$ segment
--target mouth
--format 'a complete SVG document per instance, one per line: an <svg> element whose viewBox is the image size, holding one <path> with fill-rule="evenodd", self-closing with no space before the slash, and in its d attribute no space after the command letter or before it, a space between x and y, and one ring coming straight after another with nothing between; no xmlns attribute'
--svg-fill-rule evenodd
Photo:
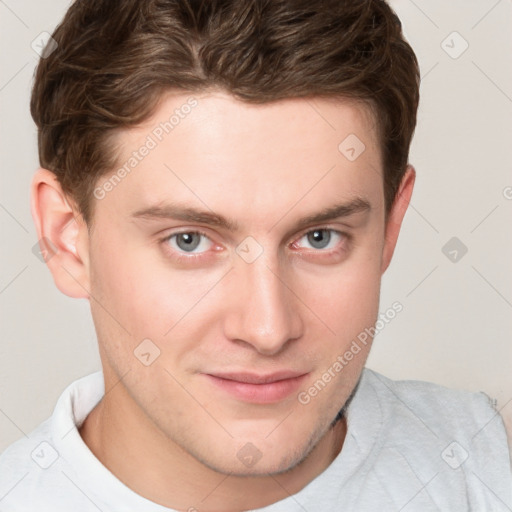
<svg viewBox="0 0 512 512"><path fill-rule="evenodd" d="M230 395L236 399L250 403L265 404L275 403L283 400L299 389L308 374L289 371L282 371L270 374L262 375L240 372L235 373L203 374L209 381L214 386L222 392Z"/></svg>

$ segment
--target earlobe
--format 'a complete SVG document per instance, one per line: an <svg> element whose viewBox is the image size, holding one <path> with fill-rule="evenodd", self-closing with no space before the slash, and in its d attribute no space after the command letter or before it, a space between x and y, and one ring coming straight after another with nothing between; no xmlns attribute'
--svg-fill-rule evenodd
<svg viewBox="0 0 512 512"><path fill-rule="evenodd" d="M392 207L389 214L385 229L385 238L382 259L381 273L383 274L390 264L394 251L404 216L410 202L414 186L416 171L412 165L408 165L401 182Z"/></svg>
<svg viewBox="0 0 512 512"><path fill-rule="evenodd" d="M47 169L39 168L34 175L31 186L31 212L35 225L42 256L51 271L55 284L62 293L74 298L89 298L89 292L88 230L85 223L75 207L71 205L55 175Z"/></svg>

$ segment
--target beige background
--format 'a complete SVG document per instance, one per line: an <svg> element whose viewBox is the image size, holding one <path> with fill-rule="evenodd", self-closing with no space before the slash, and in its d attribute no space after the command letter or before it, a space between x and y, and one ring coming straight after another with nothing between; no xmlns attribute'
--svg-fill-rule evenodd
<svg viewBox="0 0 512 512"><path fill-rule="evenodd" d="M421 99L418 125L410 157L417 170L416 188L392 264L384 278L380 310L385 311L396 300L405 308L377 336L368 366L393 378L422 379L457 388L486 392L497 401L497 406L512 417L512 269L512 64L512 4L510 0L391 0L401 19L408 39L418 55L422 72ZM29 183L37 162L36 135L28 106L32 76L38 57L30 45L44 30L51 33L68 6L69 1L5 0L0 2L1 61L0 66L0 131L1 177L0 199L1 253L0 294L1 328L0 357L0 450L29 432L50 415L59 395L70 382L100 368L94 329L86 301L66 298L54 286L49 272L31 251L37 241L29 209ZM453 263L441 250L453 236L467 247L467 253Z"/></svg>

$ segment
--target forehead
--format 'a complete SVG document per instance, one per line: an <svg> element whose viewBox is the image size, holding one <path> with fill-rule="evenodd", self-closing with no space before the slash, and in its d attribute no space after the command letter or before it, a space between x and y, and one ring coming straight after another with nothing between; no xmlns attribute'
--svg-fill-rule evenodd
<svg viewBox="0 0 512 512"><path fill-rule="evenodd" d="M225 93L216 92L200 94L175 93L164 96L154 114L139 126L118 133L116 143L119 149L117 169L124 169L122 182L109 190L108 201L127 211L172 199L218 210L229 206L235 215L275 217L298 202L317 205L320 200L333 203L367 195L382 196L382 181L380 149L373 114L366 104L354 101L313 98L295 98L262 104L252 104L240 101ZM115 174L115 170L102 177L103 184Z"/></svg>
<svg viewBox="0 0 512 512"><path fill-rule="evenodd" d="M138 126L118 132L116 141L121 150L121 158L128 158L132 150L142 144L149 136L158 145L179 145L181 155L199 158L198 149L212 151L218 148L214 158L230 158L250 148L261 155L271 150L278 153L278 148L282 148L282 154L288 158L294 157L287 150L301 147L303 156L311 151L328 146L338 151L344 150L338 146L348 135L355 135L371 150L378 147L376 123L369 103L343 98L290 98L262 104L243 102L224 92L217 92L198 94L170 93L163 95L154 114Z"/></svg>

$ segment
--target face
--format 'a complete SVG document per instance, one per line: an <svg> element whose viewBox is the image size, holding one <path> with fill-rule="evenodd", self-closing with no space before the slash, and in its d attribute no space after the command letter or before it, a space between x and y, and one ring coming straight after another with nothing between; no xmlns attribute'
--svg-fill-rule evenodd
<svg viewBox="0 0 512 512"><path fill-rule="evenodd" d="M360 333L376 322L386 243L381 155L372 116L363 106L324 100L291 99L258 106L246 104L222 93L170 95L163 99L155 115L147 123L118 135L120 168L125 170L106 174L96 185L92 229L88 235L88 274L92 312L100 346L106 378L125 386L136 408L170 440L210 468L239 475L283 472L297 465L321 439L355 387L370 348L370 342L339 368L340 359ZM253 465L244 463L246 455L260 459Z"/></svg>

